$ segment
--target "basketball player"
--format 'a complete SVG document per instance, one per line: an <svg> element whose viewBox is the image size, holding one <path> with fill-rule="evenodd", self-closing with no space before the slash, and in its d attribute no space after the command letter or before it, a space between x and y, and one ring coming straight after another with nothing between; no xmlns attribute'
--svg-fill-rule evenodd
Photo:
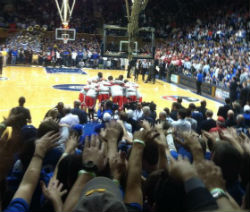
<svg viewBox="0 0 250 212"><path fill-rule="evenodd" d="M126 96L128 104L130 102L136 102L137 100L137 91L138 85L135 83L131 82L127 82L125 85L126 91Z"/></svg>
<svg viewBox="0 0 250 212"><path fill-rule="evenodd" d="M110 96L110 89L111 83L107 81L101 81L103 82L99 82L98 85L98 97L99 103L102 103L104 101L109 100Z"/></svg>
<svg viewBox="0 0 250 212"><path fill-rule="evenodd" d="M123 88L124 84L123 81L117 79L117 80L114 81L111 86L111 93L112 99L114 104L118 104L119 106L119 110L122 110L123 106L123 99L124 93Z"/></svg>
<svg viewBox="0 0 250 212"><path fill-rule="evenodd" d="M93 83L90 82L89 86L88 84L88 90L86 94L86 105L88 109L89 117L89 118L93 120L94 118L94 111L96 103L97 91L96 86L97 88L97 84L92 82Z"/></svg>

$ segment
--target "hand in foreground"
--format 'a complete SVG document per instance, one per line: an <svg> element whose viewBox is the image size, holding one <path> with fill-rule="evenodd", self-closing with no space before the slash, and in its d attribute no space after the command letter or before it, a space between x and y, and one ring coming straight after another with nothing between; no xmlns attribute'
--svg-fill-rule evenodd
<svg viewBox="0 0 250 212"><path fill-rule="evenodd" d="M120 151L118 154L118 152L111 158L110 158L109 162L111 173L114 179L120 180L123 175L126 174L127 170L127 166L126 155L125 153Z"/></svg>
<svg viewBox="0 0 250 212"><path fill-rule="evenodd" d="M105 142L100 142L100 141L97 135L92 135L90 140L89 137L86 137L83 154L82 155L82 162L85 163L89 161L92 161L97 167L99 172L103 170L106 167L107 163L107 155L106 157L107 149L107 143Z"/></svg>
<svg viewBox="0 0 250 212"><path fill-rule="evenodd" d="M112 121L108 123L106 123L106 125L105 129L102 130L100 135L101 139L102 140L107 142L110 143L116 142L117 145L118 141L118 140L121 135L123 131L123 130L120 124L115 122L116 121Z"/></svg>
<svg viewBox="0 0 250 212"><path fill-rule="evenodd" d="M78 136L76 134L72 134L66 142L65 147L66 145L65 151L66 153L73 154L76 147L77 147L78 143Z"/></svg>
<svg viewBox="0 0 250 212"><path fill-rule="evenodd" d="M42 190L45 197L47 199L52 202L52 203L54 207L55 211L61 211L62 207L63 207L62 196L67 193L67 190L62 190L64 185L57 180L51 179L47 187L43 181L41 183Z"/></svg>
<svg viewBox="0 0 250 212"><path fill-rule="evenodd" d="M248 136L246 134L242 133L240 134L241 140L241 146L242 148L245 152L246 153L250 155L250 140Z"/></svg>
<svg viewBox="0 0 250 212"><path fill-rule="evenodd" d="M43 193L46 198L51 201L56 201L60 200L63 195L67 193L67 190L62 190L63 188L63 184L59 182L60 181L56 179L54 180L50 180L50 181L47 187L43 181L41 183Z"/></svg>
<svg viewBox="0 0 250 212"><path fill-rule="evenodd" d="M195 165L195 167L197 171L199 177L204 183L209 190L211 190L214 188L218 188L225 189L225 182L222 175L221 169L217 166L211 161L208 161L204 160Z"/></svg>
<svg viewBox="0 0 250 212"><path fill-rule="evenodd" d="M36 139L36 143L35 154L36 154L43 158L47 152L49 150L57 146L58 146L58 144L57 142L60 138L60 133L56 133L52 131L47 133L44 136L37 140Z"/></svg>
<svg viewBox="0 0 250 212"><path fill-rule="evenodd" d="M170 176L177 180L177 181L184 182L194 177L197 177L197 173L195 168L191 164L188 160L189 159L185 158L183 159L180 155L177 160L176 160L171 157L171 162L169 166L168 165L168 169Z"/></svg>

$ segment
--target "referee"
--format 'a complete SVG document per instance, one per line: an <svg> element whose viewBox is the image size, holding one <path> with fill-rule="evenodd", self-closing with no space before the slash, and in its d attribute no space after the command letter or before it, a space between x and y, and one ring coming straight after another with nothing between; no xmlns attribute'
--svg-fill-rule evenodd
<svg viewBox="0 0 250 212"><path fill-rule="evenodd" d="M200 70L197 75L196 80L197 94L201 95L201 88L203 80L203 74L201 70Z"/></svg>

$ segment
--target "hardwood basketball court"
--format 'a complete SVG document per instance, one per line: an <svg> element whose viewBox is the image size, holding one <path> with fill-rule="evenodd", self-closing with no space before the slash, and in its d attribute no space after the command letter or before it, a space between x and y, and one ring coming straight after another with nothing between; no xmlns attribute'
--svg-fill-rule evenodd
<svg viewBox="0 0 250 212"><path fill-rule="evenodd" d="M86 84L87 80L97 75L99 71L103 72L104 77L106 78L110 75L117 77L122 74L126 77L126 72L119 70L102 70L84 69L87 75L79 74L47 73L44 67L20 67L5 67L3 71L2 78L0 81L0 116L3 117L8 115L10 109L18 104L18 98L23 95L26 99L25 107L30 108L32 119L32 124L37 127L47 111L61 101L65 103L65 105L73 106L73 101L78 99L79 91L59 90L52 87L56 85L79 84ZM157 113L164 109L162 108L169 107L171 110L171 106L177 95L178 96L183 96L186 101L182 104L186 106L192 102L199 106L199 101L206 99L207 103L207 107L216 113L221 104L217 102L195 94L189 90L185 90L174 85L159 80L154 84L149 83L145 84L142 80L140 75L138 85L139 83L139 90L143 96L143 101L149 102L154 101L157 105ZM8 78L5 81L4 78Z"/></svg>

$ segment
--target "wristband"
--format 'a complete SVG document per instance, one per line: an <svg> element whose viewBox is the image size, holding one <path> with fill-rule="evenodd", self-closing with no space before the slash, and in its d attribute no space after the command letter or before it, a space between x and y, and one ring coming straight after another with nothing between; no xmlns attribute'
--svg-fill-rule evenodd
<svg viewBox="0 0 250 212"><path fill-rule="evenodd" d="M224 192L225 194L225 191L223 189L219 188L214 188L210 190L211 195L212 194L216 192Z"/></svg>
<svg viewBox="0 0 250 212"><path fill-rule="evenodd" d="M62 154L62 157L65 157L69 154L65 152L65 153Z"/></svg>
<svg viewBox="0 0 250 212"><path fill-rule="evenodd" d="M7 125L3 123L0 123L0 128L6 129L7 127Z"/></svg>
<svg viewBox="0 0 250 212"><path fill-rule="evenodd" d="M88 174L93 177L96 177L96 174L93 172L89 172L83 169L78 172L78 176L84 174Z"/></svg>
<svg viewBox="0 0 250 212"><path fill-rule="evenodd" d="M145 146L145 142L141 140L137 139L135 139L134 138L133 143L139 143L143 145L144 146Z"/></svg>
<svg viewBox="0 0 250 212"><path fill-rule="evenodd" d="M119 180L115 179L113 179L113 181L118 187L120 185Z"/></svg>
<svg viewBox="0 0 250 212"><path fill-rule="evenodd" d="M36 157L42 160L45 158L40 155L36 153L32 156L35 157Z"/></svg>

